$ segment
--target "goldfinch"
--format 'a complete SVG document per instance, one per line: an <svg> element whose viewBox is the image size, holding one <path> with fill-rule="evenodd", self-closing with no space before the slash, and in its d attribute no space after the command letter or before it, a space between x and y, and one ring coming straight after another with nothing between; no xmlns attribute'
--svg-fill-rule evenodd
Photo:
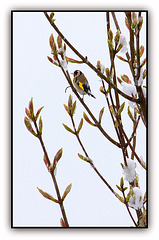
<svg viewBox="0 0 159 240"><path fill-rule="evenodd" d="M84 95L88 94L88 95L93 97L94 99L95 97L91 92L91 90L87 79L83 73L79 70L75 70L77 71L74 71L74 73L72 73L74 76L73 82L76 89L80 94L84 96Z"/></svg>

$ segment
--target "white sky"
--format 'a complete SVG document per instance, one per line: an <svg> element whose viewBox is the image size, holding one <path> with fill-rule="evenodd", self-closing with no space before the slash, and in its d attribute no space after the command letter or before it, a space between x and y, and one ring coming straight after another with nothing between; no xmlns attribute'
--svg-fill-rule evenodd
<svg viewBox="0 0 159 240"><path fill-rule="evenodd" d="M37 111L41 106L45 106L41 114L44 126L43 131L43 139L51 161L57 152L62 146L63 150L63 156L58 165L57 174L57 180L60 188L61 196L68 184L72 183L72 189L64 203L70 226L132 226L133 224L124 205L119 200L114 197L110 191L98 177L88 164L79 159L77 153L83 153L75 137L69 133L63 128L62 123L66 124L72 128L71 121L62 104L67 104L69 93L73 95L73 100L77 99L69 88L65 94L65 89L68 85L60 69L52 64L47 60L47 56L51 56L49 44L49 37L52 32L56 40L57 36L42 12L13 12L13 18L13 127L13 204L14 202L13 214L14 226L60 226L61 213L58 205L48 200L41 196L36 187L38 187L56 197L56 195L50 174L47 171L43 161L43 153L38 140L29 133L24 125L24 111L32 96L34 101L34 107ZM107 48L106 35L105 12L99 12L95 13L91 12L61 12L55 14L56 24L65 36L84 56L88 56L89 61L96 65L97 60L100 60L106 67L110 67L108 50ZM95 165L99 171L113 188L118 192L116 185L120 183L120 179L122 176L122 169L119 163L123 162L121 151L114 146L103 137L98 130L90 126L84 121L80 136L90 156L93 160ZM90 97L85 96L85 101L98 119L99 110L104 106L106 106L103 118L102 124L108 134L117 140L115 133L103 95L99 91L101 84L98 77L85 64L81 65L69 64L69 71L72 72L77 69L81 69L89 80L93 94L96 96L96 100ZM137 135L137 153L145 159L145 129L141 123ZM128 66L117 59L117 75L119 76L125 73L131 77ZM137 170L140 180L140 186L144 195L145 189L145 171L139 166ZM123 121L130 136L132 129L132 125L131 121L127 116L127 103L123 115ZM116 13L123 34L128 34L124 22L125 17L124 13ZM84 110L78 101L75 117L76 124L78 125ZM146 47L145 23L142 32L142 44ZM67 47L67 56L73 58L77 58L73 52ZM113 22L111 20L111 28L116 32ZM121 99L121 103L125 100Z"/></svg>
<svg viewBox="0 0 159 240"><path fill-rule="evenodd" d="M0 95L1 111L2 115L0 119L1 142L0 149L1 154L0 183L1 190L0 207L0 211L1 215L0 220L0 226L1 238L6 239L36 239L49 239L53 237L57 239L82 239L104 239L107 237L111 239L132 239L137 238L149 239L159 233L158 222L158 216L159 212L158 201L159 194L157 190L159 178L158 170L159 166L158 155L158 132L159 134L157 105L158 99L158 88L159 88L157 79L158 73L158 41L159 37L156 28L159 21L158 8L158 4L156 4L156 0L148 1L143 0L139 1L108 1L81 1L67 1L67 7L66 5L66 1L61 0L41 1L29 1L7 0L1 2L0 26L1 24L0 52L1 62L1 82ZM10 228L10 197L11 199L10 192L10 136L10 103L11 99L10 94L10 19L10 11L14 9L50 9L50 7L54 7L57 9L80 9L94 9L142 9L149 10L149 94L149 176L149 230L134 231L117 229L102 230L100 229L87 230L63 231L62 229L56 230L41 230L32 229L14 230ZM31 182L25 189L31 192L30 189L35 193L36 186L42 187L39 177L36 182L31 185ZM29 95L21 106L21 125L23 121L24 109L30 99ZM43 152L41 152L38 163L41 163L41 169L43 169L43 174L37 174L40 176L47 175L41 156ZM26 171L24 165L25 165L24 156L22 156L20 164L23 168L23 174ZM55 207L51 204L53 210L50 215L54 217L56 208L59 216L59 210L55 205ZM52 186L49 176L46 183L50 183L50 187L49 192L52 193ZM28 141L37 142L28 133L29 139ZM52 30L48 27L48 22L45 27L50 29L47 31L48 37ZM22 202L26 198L30 197L30 193L23 196ZM49 46L43 55L47 55L50 50ZM41 204L39 194L38 192L37 197L37 202ZM45 201L45 210L49 203L50 202L44 199ZM26 152L31 152L31 145L30 145ZM123 216L122 214L118 215L114 214L117 218ZM46 40L47 44L43 44L42 49L48 44L48 40ZM21 53L24 58L25 57L26 51ZM42 105L44 105L44 101L41 102L37 108ZM33 177L29 178L28 182L33 181ZM47 72L52 70L48 70L50 64L47 64ZM88 166L84 165L84 169L88 170ZM72 197L70 194L68 201L69 202ZM37 106L37 97L34 101ZM44 111L49 112L43 109L43 120L44 118ZM45 129L48 122L48 118L45 124ZM20 205L19 212L23 209ZM69 182L73 182L72 176ZM30 204L25 203L24 207ZM52 150L54 155L56 151ZM44 186L46 190L46 185L44 182ZM23 191L23 185L20 190ZM111 192L106 195L110 196ZM53 69L51 65L49 69ZM95 91L93 87L91 91ZM21 150L21 144L20 146L19 150ZM35 171L33 173L35 177ZM119 207L121 209L121 203ZM46 135L48 136L48 131ZM61 148L62 141L60 145ZM57 150L59 149L57 145Z"/></svg>

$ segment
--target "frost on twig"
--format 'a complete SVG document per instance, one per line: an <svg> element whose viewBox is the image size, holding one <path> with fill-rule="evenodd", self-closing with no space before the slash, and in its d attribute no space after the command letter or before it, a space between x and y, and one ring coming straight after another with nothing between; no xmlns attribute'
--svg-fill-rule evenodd
<svg viewBox="0 0 159 240"><path fill-rule="evenodd" d="M120 51L121 52L125 54L128 52L127 42L125 36L122 34L120 34L119 45L120 45L121 43L122 47Z"/></svg>
<svg viewBox="0 0 159 240"><path fill-rule="evenodd" d="M126 180L130 183L134 181L136 177L136 170L135 172L136 164L134 161L135 160L132 160L128 158L126 160L127 162L127 166L124 166L123 173L125 177L125 181Z"/></svg>
<svg viewBox="0 0 159 240"><path fill-rule="evenodd" d="M141 190L140 191L139 187L134 187L132 191L132 195L129 200L129 206L132 207L137 210L141 209L143 206L143 198Z"/></svg>

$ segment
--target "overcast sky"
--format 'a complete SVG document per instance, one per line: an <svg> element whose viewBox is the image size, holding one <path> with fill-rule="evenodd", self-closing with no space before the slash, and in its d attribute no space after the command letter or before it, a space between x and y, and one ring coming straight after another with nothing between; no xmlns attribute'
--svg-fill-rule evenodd
<svg viewBox="0 0 159 240"><path fill-rule="evenodd" d="M13 19L13 135L13 220L14 226L51 226L60 226L61 213L58 205L46 199L38 192L37 187L49 193L56 198L56 194L51 177L46 168L43 161L43 153L38 140L28 132L24 124L25 108L28 104L32 96L35 111L44 106L41 114L43 121L43 139L49 156L52 161L57 151L63 147L63 156L58 164L56 177L60 188L61 196L68 184L72 183L72 188L64 203L70 226L94 227L97 226L107 227L134 226L130 218L125 206L115 197L99 178L88 164L80 159L77 154L80 153L84 155L75 137L64 129L62 122L72 128L70 119L62 104L67 104L69 94L72 94L73 100L77 100L77 109L74 117L77 127L85 110L80 104L72 92L70 87L65 94L65 89L68 85L60 69L52 64L47 60L47 56L51 56L51 51L49 45L49 39L51 32L57 39L57 35L42 12L13 12ZM95 66L99 59L106 67L110 67L109 56L107 45L106 24L105 12L55 12L56 24L65 36L77 49L83 56L87 56L90 62ZM122 152L105 139L98 130L89 125L85 120L80 135L82 141L95 165L99 171L113 188L119 193L116 187L120 182L122 176L122 169L120 163L123 163ZM103 96L99 90L101 83L99 77L86 65L69 64L68 67L69 72L79 69L84 72L90 83L92 92L96 97L95 99L85 95L85 101L97 118L101 108L105 106L105 110L102 123L105 130L112 138L117 139ZM136 150L139 156L143 156L144 161L146 161L146 135L145 128L141 121L137 133L137 146ZM119 77L123 74L127 74L131 80L131 76L128 65L116 59L117 75ZM132 130L132 122L127 116L127 100L123 115L123 122L127 133L130 137ZM145 171L138 165L136 169L139 176L139 183L141 189L144 195L146 189L145 180ZM116 14L122 32L128 40L128 32L125 26L125 14L122 12ZM144 18L144 22L141 34L141 44L146 47L146 35L145 14L143 14ZM67 56L78 59L78 57L67 47ZM116 30L111 18L111 28L115 34ZM131 211L136 220L135 211ZM121 97L121 103L126 101Z"/></svg>

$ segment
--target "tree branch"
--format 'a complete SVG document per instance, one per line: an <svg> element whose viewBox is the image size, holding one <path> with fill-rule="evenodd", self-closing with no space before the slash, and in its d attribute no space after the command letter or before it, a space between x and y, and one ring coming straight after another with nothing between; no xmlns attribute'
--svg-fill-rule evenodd
<svg viewBox="0 0 159 240"><path fill-rule="evenodd" d="M44 12L44 13L46 17L50 23L51 25L63 40L75 53L78 57L82 59L84 63L85 63L93 70L102 78L116 91L122 96L127 99L133 102L134 102L138 103L138 99L131 97L128 95L124 93L119 89L104 75L95 67L88 61L88 59L82 56L70 43L64 36L60 31L55 24L51 19L47 13L48 12Z"/></svg>

